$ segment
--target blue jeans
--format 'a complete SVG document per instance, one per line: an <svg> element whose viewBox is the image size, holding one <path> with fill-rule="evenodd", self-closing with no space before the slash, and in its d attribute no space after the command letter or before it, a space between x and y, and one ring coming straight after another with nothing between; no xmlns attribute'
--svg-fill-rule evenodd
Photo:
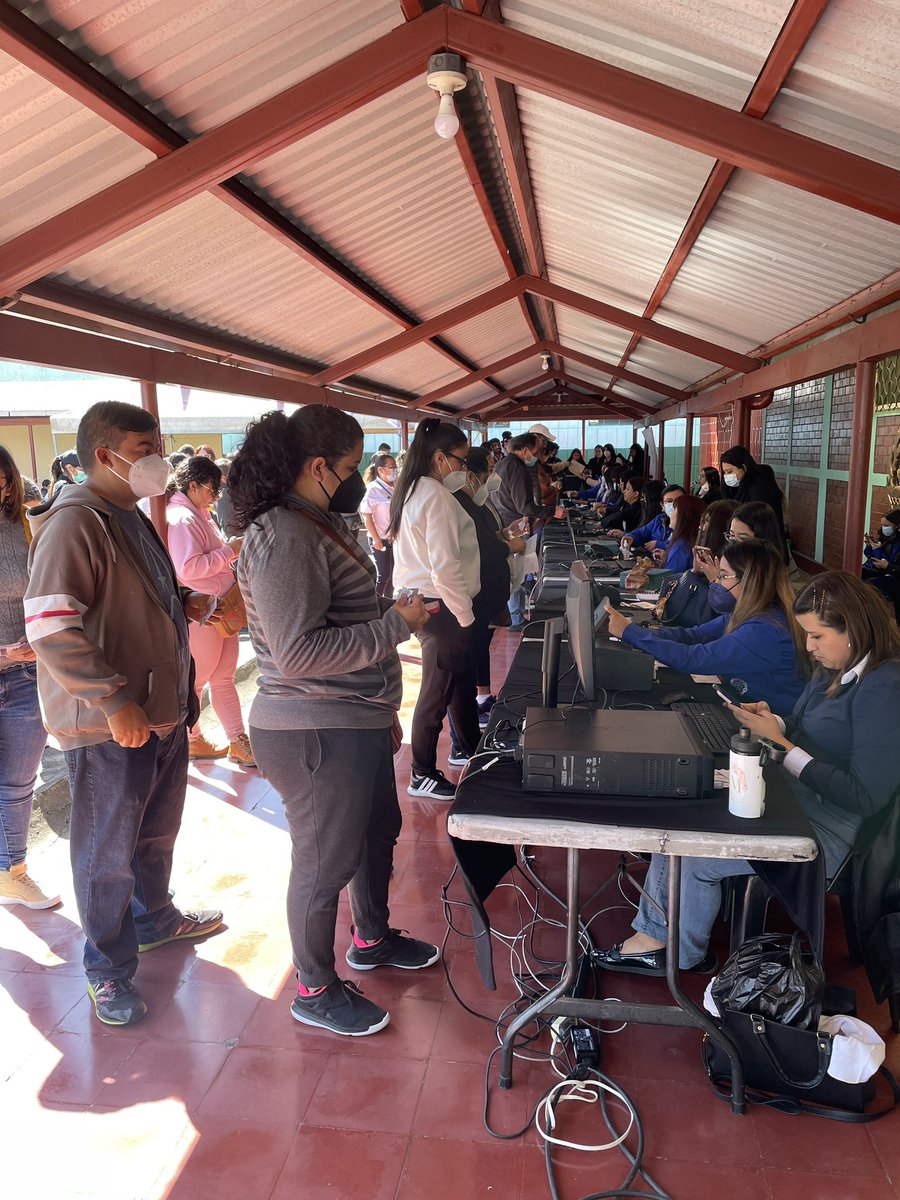
<svg viewBox="0 0 900 1200"><path fill-rule="evenodd" d="M525 617L526 593L524 587L520 587L512 593L507 605L513 625L524 623Z"/></svg>
<svg viewBox="0 0 900 1200"><path fill-rule="evenodd" d="M182 918L168 895L174 845L180 826L186 790L188 758L187 728L183 723L162 740L153 733L143 747L128 750L111 741L65 752L72 798L70 849L77 906L85 935L84 966L89 981L132 977L137 967L138 943L149 943L174 932Z"/></svg>
<svg viewBox="0 0 900 1200"><path fill-rule="evenodd" d="M13 666L0 673L0 870L9 870L11 866L24 862L36 777L47 738L42 722L36 682L36 663Z"/></svg>
<svg viewBox="0 0 900 1200"><path fill-rule="evenodd" d="M747 860L683 857L681 861L681 907L679 917L679 965L682 970L698 965L706 956L710 935L721 905L721 881L726 878L755 873ZM633 929L664 943L668 934L666 922L669 856L653 853L643 888L658 908L645 897L641 897L638 913L633 922Z"/></svg>

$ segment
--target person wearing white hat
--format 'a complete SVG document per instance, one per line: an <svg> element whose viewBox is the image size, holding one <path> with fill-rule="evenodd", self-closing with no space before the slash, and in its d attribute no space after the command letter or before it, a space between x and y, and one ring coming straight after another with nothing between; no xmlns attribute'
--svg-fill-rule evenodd
<svg viewBox="0 0 900 1200"><path fill-rule="evenodd" d="M529 428L528 432L534 434L543 438L545 442L550 443L556 440L547 426L541 423L535 423Z"/></svg>

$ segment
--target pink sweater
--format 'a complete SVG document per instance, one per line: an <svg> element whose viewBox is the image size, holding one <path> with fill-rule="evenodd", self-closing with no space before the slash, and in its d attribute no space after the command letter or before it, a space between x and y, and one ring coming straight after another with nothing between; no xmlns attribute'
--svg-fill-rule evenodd
<svg viewBox="0 0 900 1200"><path fill-rule="evenodd" d="M168 546L179 582L183 585L205 594L221 596L234 584L234 575L231 566L237 556L232 548L224 543L223 537L208 511L200 510L182 493L176 491L167 505Z"/></svg>

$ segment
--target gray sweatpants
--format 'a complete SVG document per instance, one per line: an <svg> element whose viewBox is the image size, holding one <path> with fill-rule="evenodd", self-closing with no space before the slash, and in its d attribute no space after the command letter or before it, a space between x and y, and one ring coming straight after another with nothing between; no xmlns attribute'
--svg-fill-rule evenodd
<svg viewBox="0 0 900 1200"><path fill-rule="evenodd" d="M339 893L347 886L354 925L361 938L372 942L389 932L388 895L394 848L401 826L389 729L266 730L250 727L250 739L260 772L282 796L292 841L292 863L287 899L287 915L294 962L301 982L310 989L326 986L335 980L334 943Z"/></svg>

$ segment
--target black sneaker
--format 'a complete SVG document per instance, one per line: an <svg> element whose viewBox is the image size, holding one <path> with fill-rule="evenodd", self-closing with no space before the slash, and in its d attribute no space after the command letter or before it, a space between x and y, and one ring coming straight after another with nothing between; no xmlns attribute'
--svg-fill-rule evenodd
<svg viewBox="0 0 900 1200"><path fill-rule="evenodd" d="M452 743L450 753L448 756L448 764L452 766L464 766L468 764L470 756L464 752L460 746Z"/></svg>
<svg viewBox="0 0 900 1200"><path fill-rule="evenodd" d="M497 702L497 698L492 695L478 699L478 707L479 723L481 727L485 727L489 722L491 710Z"/></svg>
<svg viewBox="0 0 900 1200"><path fill-rule="evenodd" d="M135 1023L146 1015L147 1007L129 979L113 978L94 982L88 981L88 993L93 1001L97 1018L104 1024L115 1026L122 1026Z"/></svg>
<svg viewBox="0 0 900 1200"><path fill-rule="evenodd" d="M321 992L309 997L298 995L291 1004L291 1014L298 1022L327 1029L342 1036L361 1037L376 1033L387 1026L390 1020L389 1013L365 998L359 988L350 981L336 980Z"/></svg>
<svg viewBox="0 0 900 1200"><path fill-rule="evenodd" d="M434 964L441 955L437 946L405 936L399 930L391 929L386 937L373 946L360 948L353 941L345 957L348 964L357 971L369 970L382 966L394 967L406 970L416 970L425 968Z"/></svg>
<svg viewBox="0 0 900 1200"><path fill-rule="evenodd" d="M455 796L455 786L445 777L441 771L436 769L430 772L419 772L413 769L407 791L409 795L452 801Z"/></svg>

